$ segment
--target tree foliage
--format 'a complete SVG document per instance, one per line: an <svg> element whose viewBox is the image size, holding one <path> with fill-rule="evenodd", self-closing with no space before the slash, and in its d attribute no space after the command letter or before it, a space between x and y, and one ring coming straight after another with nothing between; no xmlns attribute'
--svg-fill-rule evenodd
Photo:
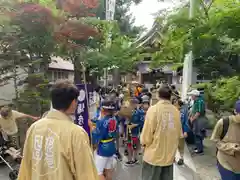
<svg viewBox="0 0 240 180"><path fill-rule="evenodd" d="M0 45L1 51L0 60L2 73L5 74L1 80L3 83L13 79L19 75L15 72L17 68L25 70L25 73L28 77L20 80L25 82L24 91L16 94L17 102L25 104L20 107L22 108L31 109L36 111L30 111L38 114L43 112L49 108L49 86L48 88L49 82L47 74L48 66L51 61L51 56L56 54L56 52L61 46L68 50L77 49L82 47L83 42L87 42L89 37L97 34L94 27L91 27L83 22L78 15L78 20L69 19L69 16L77 12L77 8L72 9L73 6L63 4L63 9L51 8L46 5L53 5L53 3L48 0L44 0L36 2L18 2L14 1L2 2L1 6L4 11L1 19L3 22L0 33ZM93 8L92 4L88 4L89 8ZM86 1L81 3L86 6ZM78 10L82 11L82 5Z"/></svg>
<svg viewBox="0 0 240 180"><path fill-rule="evenodd" d="M204 89L204 94L208 109L210 109L214 112L218 114L223 111L227 111L230 112L233 110L235 102L240 98L240 80L239 76L234 76L230 78L223 78L219 79L214 82L210 83L206 83L195 85L194 88L199 88Z"/></svg>
<svg viewBox="0 0 240 180"><path fill-rule="evenodd" d="M20 1L10 0L1 2L1 7L4 13L1 14L0 39L0 53L1 75L2 73L0 84L4 84L11 80L15 80L16 98L16 102L21 103L19 107L39 115L47 109L49 105L49 87L48 66L51 61L51 57L57 55L73 62L75 70L75 83L81 82L82 64L86 66L88 72L98 71L98 75L102 75L102 69L107 67L118 66L121 72L132 70L139 54L139 50L131 45L132 37L135 37L138 31L133 31L134 27L128 20L127 27L124 31L121 23L115 22L110 22L92 17L96 7L102 4L95 0L90 1L84 0L80 1L72 0L59 0L55 1L51 0L30 0ZM125 7L126 3L132 3L126 0L119 4L116 7ZM24 78L18 74L19 69L25 74ZM23 91L19 91L18 86L24 84ZM111 41L109 41L111 35Z"/></svg>
<svg viewBox="0 0 240 180"><path fill-rule="evenodd" d="M199 9L194 19L189 19L188 14L189 8L186 4L185 6L175 10L167 15L160 16L158 19L163 24L160 33L162 33L161 46L159 51L154 56L154 60L158 63L165 63L163 62L176 63L183 62L184 55L191 49L191 43L193 44L194 62L195 66L198 67L200 72L204 74L211 74L211 72L217 72L221 75L225 76L238 74L240 72L238 52L239 54L240 20L240 16L239 2L230 0L226 1L216 0L211 5L211 7Z"/></svg>
<svg viewBox="0 0 240 180"><path fill-rule="evenodd" d="M141 33L145 30L143 27L135 26L134 24L135 20L130 12L130 6L133 4L138 4L143 0L116 0L115 14L114 19L118 24L121 34L124 35L128 36L132 38L136 38ZM103 20L105 19L105 0L99 0L99 6L97 10L96 11L96 16Z"/></svg>

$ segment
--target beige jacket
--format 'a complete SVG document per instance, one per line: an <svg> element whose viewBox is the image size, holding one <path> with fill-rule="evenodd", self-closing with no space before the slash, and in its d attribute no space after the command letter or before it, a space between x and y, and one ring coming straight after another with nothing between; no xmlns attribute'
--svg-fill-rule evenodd
<svg viewBox="0 0 240 180"><path fill-rule="evenodd" d="M12 112L9 116L9 117L4 118L0 116L0 126L4 133L6 133L8 135L16 135L14 134L18 133L18 129L16 121L16 119L20 118L24 116L25 116L25 114L12 110Z"/></svg>
<svg viewBox="0 0 240 180"><path fill-rule="evenodd" d="M94 163L92 151L89 144L89 139L87 133L80 127L74 124L70 118L62 112L55 110L51 110L44 118L34 123L30 128L28 132L24 147L23 158L20 168L18 180L97 180L98 178L97 172Z"/></svg>
<svg viewBox="0 0 240 180"><path fill-rule="evenodd" d="M238 116L230 116L229 119L229 126L228 131L224 138L221 141L220 139L223 129L223 120L221 119L218 121L215 127L211 138L216 144L218 149L217 158L220 164L226 169L236 173L240 173L240 115L236 115Z"/></svg>
<svg viewBox="0 0 240 180"><path fill-rule="evenodd" d="M145 148L143 158L144 161L152 165L157 166L168 166L173 164L176 152L177 151L180 138L183 138L182 132L182 128L180 118L180 113L178 109L168 101L160 100L158 103L150 107L146 114L144 126L142 131L140 139L141 143Z"/></svg>

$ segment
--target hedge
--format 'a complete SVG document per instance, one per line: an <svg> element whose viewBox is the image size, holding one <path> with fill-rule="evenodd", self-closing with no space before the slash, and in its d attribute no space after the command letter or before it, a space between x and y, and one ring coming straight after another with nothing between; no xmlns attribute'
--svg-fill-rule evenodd
<svg viewBox="0 0 240 180"><path fill-rule="evenodd" d="M193 88L203 88L204 90L204 97L206 101L207 105L207 108L211 110L215 113L219 113L225 111L231 112L233 110L235 102L240 98L240 77L238 76L233 76L235 77L227 78L222 78L213 82L209 83L205 83L194 85Z"/></svg>

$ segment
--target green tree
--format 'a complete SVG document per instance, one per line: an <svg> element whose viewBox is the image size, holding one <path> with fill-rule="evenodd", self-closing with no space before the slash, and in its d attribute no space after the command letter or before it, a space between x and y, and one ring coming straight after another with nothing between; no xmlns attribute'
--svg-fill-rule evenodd
<svg viewBox="0 0 240 180"><path fill-rule="evenodd" d="M189 20L188 17L188 6L175 10L166 16L159 17L159 21L162 22L162 27L160 32L162 35L160 50L154 55L155 64L164 63L179 63L183 62L184 55L190 50L190 42L193 42L194 61L194 65L197 66L201 73L207 74L211 74L211 72L218 72L224 76L238 74L239 70L238 57L239 48L238 43L239 35L239 7L239 2L230 0L228 1L216 1L209 7L198 11L195 19Z"/></svg>
<svg viewBox="0 0 240 180"><path fill-rule="evenodd" d="M130 7L134 2L134 4L138 4L143 0L117 0L116 3L115 15L114 18L118 24L120 31L122 35L126 35L132 38L136 38L141 33L145 30L145 28L140 26L135 26L134 24L135 20L130 12ZM104 18L105 20L105 0L99 0L99 7L96 11L96 16L103 20Z"/></svg>

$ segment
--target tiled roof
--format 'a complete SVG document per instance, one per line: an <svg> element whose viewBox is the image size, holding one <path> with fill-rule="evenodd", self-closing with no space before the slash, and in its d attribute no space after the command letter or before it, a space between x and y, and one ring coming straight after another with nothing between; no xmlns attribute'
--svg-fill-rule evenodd
<svg viewBox="0 0 240 180"><path fill-rule="evenodd" d="M52 69L59 69L63 70L74 71L74 64L73 66L72 62L61 59L63 58L57 57L51 57L52 62L49 64L49 68Z"/></svg>

